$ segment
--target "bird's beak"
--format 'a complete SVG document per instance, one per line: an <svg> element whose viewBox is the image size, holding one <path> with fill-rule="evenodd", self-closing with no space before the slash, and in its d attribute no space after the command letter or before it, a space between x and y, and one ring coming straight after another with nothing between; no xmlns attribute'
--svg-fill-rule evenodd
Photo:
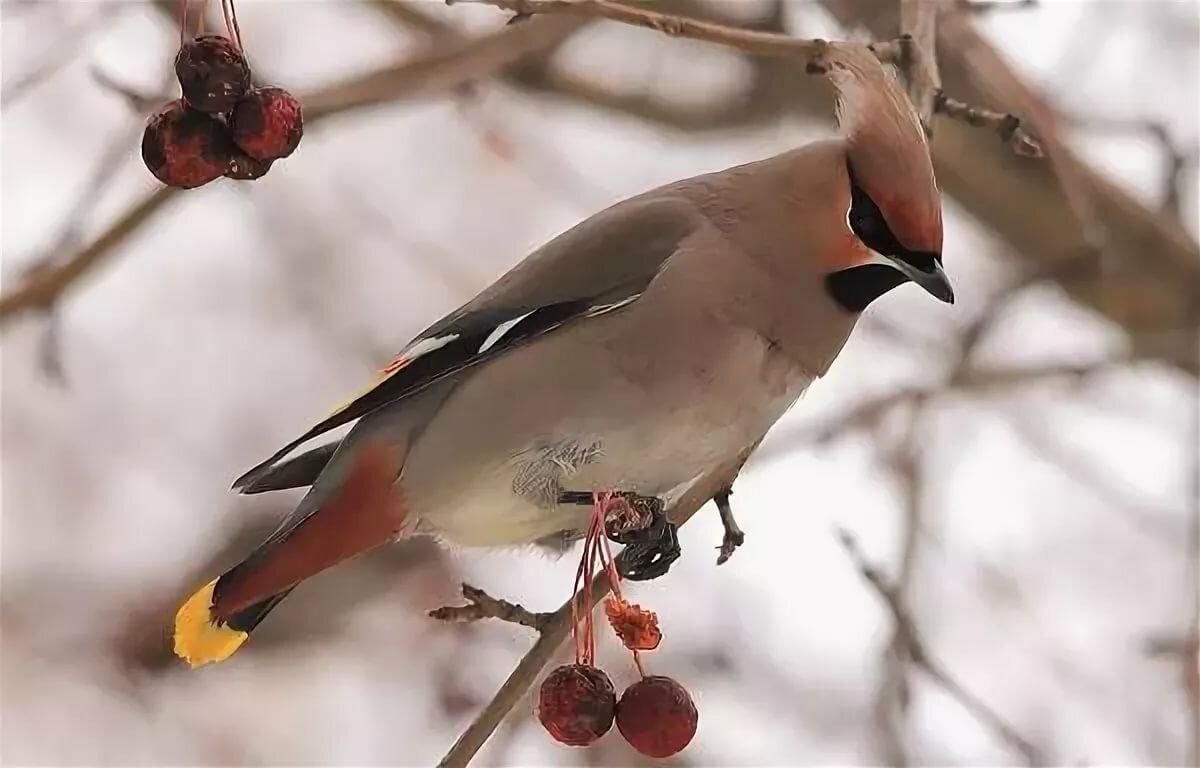
<svg viewBox="0 0 1200 768"><path fill-rule="evenodd" d="M935 259L930 261L928 268L921 268L905 260L901 257L886 257L891 264L908 278L936 298L948 304L954 304L954 292L948 278L941 265L940 260Z"/></svg>

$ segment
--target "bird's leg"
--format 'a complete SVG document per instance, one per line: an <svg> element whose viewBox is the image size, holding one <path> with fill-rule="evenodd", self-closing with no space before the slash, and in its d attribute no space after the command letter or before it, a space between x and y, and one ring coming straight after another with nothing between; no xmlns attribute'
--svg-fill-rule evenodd
<svg viewBox="0 0 1200 768"><path fill-rule="evenodd" d="M645 496L630 492L617 492L614 509L609 512L606 522L606 533L609 539L626 547L618 562L622 577L632 580L650 580L665 574L671 565L681 554L675 525L667 519L663 500L657 497ZM559 494L559 503L592 504L594 496L591 492L566 491Z"/></svg>
<svg viewBox="0 0 1200 768"><path fill-rule="evenodd" d="M745 535L738 525L733 515L729 499L732 493L732 487L726 487L714 495L713 499L718 508L724 530L724 534L717 563L719 565L725 563L732 555L735 550L744 543Z"/></svg>

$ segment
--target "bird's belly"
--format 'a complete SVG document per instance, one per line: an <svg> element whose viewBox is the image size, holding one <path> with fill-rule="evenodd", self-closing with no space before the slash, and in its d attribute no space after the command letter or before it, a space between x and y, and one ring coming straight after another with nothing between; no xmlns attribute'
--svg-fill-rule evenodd
<svg viewBox="0 0 1200 768"><path fill-rule="evenodd" d="M763 429L748 421L713 423L706 414L679 408L663 414L662 418L628 423L613 421L614 429L582 431L553 441L533 441L512 455L499 455L471 471L466 469L440 483L403 481L407 492L411 484L412 506L424 527L466 547L530 543L562 531L583 528L589 508L555 503L559 491L623 490L662 498L757 439ZM781 414L787 404L780 403L778 409Z"/></svg>
<svg viewBox="0 0 1200 768"><path fill-rule="evenodd" d="M812 377L782 362L768 342L739 337L704 347L703 354L662 352L651 359L606 352L604 339L554 337L541 342L534 361L520 351L506 355L461 384L413 445L400 481L419 526L466 546L482 546L527 543L583 525L587 508L555 503L560 490L621 490L662 497L757 441L797 398ZM590 355L579 355L578 346L595 351Z"/></svg>

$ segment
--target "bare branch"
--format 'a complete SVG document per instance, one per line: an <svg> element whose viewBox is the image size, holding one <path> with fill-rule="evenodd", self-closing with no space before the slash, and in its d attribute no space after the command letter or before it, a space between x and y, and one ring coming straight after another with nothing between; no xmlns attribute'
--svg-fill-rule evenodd
<svg viewBox="0 0 1200 768"><path fill-rule="evenodd" d="M931 133L937 95L942 90L936 55L936 23L942 8L942 0L901 0L901 70L906 76L909 98L916 108L927 133Z"/></svg>
<svg viewBox="0 0 1200 768"><path fill-rule="evenodd" d="M449 5L470 2L491 5L514 13L521 17L542 14L561 14L604 19L654 30L672 37L681 37L709 42L735 48L759 56L779 56L815 59L823 54L828 43L819 39L800 39L785 34L753 30L708 22L684 16L667 14L610 0L588 0L581 2L574 0L446 0Z"/></svg>
<svg viewBox="0 0 1200 768"><path fill-rule="evenodd" d="M882 599L892 616L897 634L902 637L911 663L923 671L976 718L991 729L1011 748L1022 755L1027 764L1036 765L1043 762L1040 751L1002 718L992 707L969 691L950 674L941 663L930 655L897 589L873 566L868 562L852 536L844 530L838 530L838 539L860 574Z"/></svg>
<svg viewBox="0 0 1200 768"><path fill-rule="evenodd" d="M1071 124L1087 130L1128 134L1144 134L1159 146L1163 163L1162 202L1163 210L1178 220L1182 215L1181 206L1184 193L1184 171L1196 162L1200 153L1194 145L1187 149L1173 138L1167 125L1163 120L1115 117L1104 115L1094 115L1072 112L1065 116Z"/></svg>
<svg viewBox="0 0 1200 768"><path fill-rule="evenodd" d="M19 312L32 309L48 309L65 290L115 252L116 247L122 243L171 200L175 198L174 189L163 187L156 190L129 209L102 234L62 264L37 267L30 271L16 288L0 297L0 319L5 319Z"/></svg>
<svg viewBox="0 0 1200 768"><path fill-rule="evenodd" d="M933 106L934 111L973 126L993 129L1002 141L1012 149L1016 154L1024 157L1039 158L1043 156L1041 144L1024 130L1020 119L1011 113L1004 113L971 106L961 101L948 97L940 88L935 91Z"/></svg>
<svg viewBox="0 0 1200 768"><path fill-rule="evenodd" d="M648 9L610 0L445 0L449 4L473 2L490 5L513 12L521 19L540 14L559 14L604 19L655 30L667 35L720 44L758 57L789 57L804 60L808 74L823 72L821 58L831 43L821 39L801 39L777 32L747 29ZM910 98L917 107L926 131L930 133L934 114L940 112L974 126L994 128L1016 152L1033 157L1040 157L1040 145L1021 129L1019 119L966 105L943 95L935 54L936 22L945 0L903 0L905 34L900 39L872 44L870 48L881 61L898 64L907 76ZM695 110L680 113L643 97L624 97L577 77L559 76L555 87L565 94L668 123L696 122ZM720 114L732 114L731 110L719 110Z"/></svg>
<svg viewBox="0 0 1200 768"><path fill-rule="evenodd" d="M975 366L964 367L938 384L903 387L879 396L865 399L826 420L811 426L787 431L755 455L761 461L780 457L802 445L821 445L851 433L874 428L886 416L899 408L920 406L930 401L955 395L982 395L1008 391L1026 384L1064 379L1076 380L1120 369L1137 362L1142 358L1132 355L1119 354L1090 361L1023 365Z"/></svg>
<svg viewBox="0 0 1200 768"><path fill-rule="evenodd" d="M995 11L1026 10L1038 7L1040 0L956 0L955 10L978 14L989 13Z"/></svg>
<svg viewBox="0 0 1200 768"><path fill-rule="evenodd" d="M26 73L12 78L0 85L0 108L9 109L20 99L51 78L87 49L88 39L105 25L114 21L125 8L122 4L99 5L87 18L65 30L57 30L49 42L47 53L39 64Z"/></svg>
<svg viewBox="0 0 1200 768"><path fill-rule="evenodd" d="M472 622L487 618L493 618L531 628L543 633L555 615L550 612L535 613L518 604L492 597L483 590L464 583L462 583L462 596L470 602L465 606L447 606L430 611L428 615L437 620L451 622Z"/></svg>

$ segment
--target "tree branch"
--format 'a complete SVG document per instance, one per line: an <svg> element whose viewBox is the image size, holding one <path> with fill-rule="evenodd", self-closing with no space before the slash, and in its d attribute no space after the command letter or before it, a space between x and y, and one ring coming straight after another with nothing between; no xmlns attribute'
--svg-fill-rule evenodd
<svg viewBox="0 0 1200 768"><path fill-rule="evenodd" d="M916 108L927 133L931 134L937 94L942 90L936 55L936 22L941 9L941 0L901 0L901 69L906 76L909 99Z"/></svg>
<svg viewBox="0 0 1200 768"><path fill-rule="evenodd" d="M1039 750L1001 717L992 707L969 691L950 674L941 663L931 656L896 588L873 566L866 559L852 536L844 530L838 530L838 539L860 574L882 599L893 619L895 630L907 651L909 661L924 672L976 718L991 729L1011 748L1022 755L1027 764L1036 765L1043 762Z"/></svg>
<svg viewBox="0 0 1200 768"><path fill-rule="evenodd" d="M549 612L532 612L520 605L490 596L483 590L463 582L461 587L463 597L470 602L465 606L447 606L432 610L428 615L433 619L449 622L472 622L487 618L493 618L531 628L541 632L545 631L555 614Z"/></svg>
<svg viewBox="0 0 1200 768"><path fill-rule="evenodd" d="M446 0L449 5L471 2L490 5L515 13L519 18L542 14L560 14L605 19L656 31L672 37L680 37L704 41L738 49L754 55L793 57L812 59L821 56L828 44L825 40L796 38L786 34L753 30L709 22L684 16L663 13L610 0Z"/></svg>
<svg viewBox="0 0 1200 768"><path fill-rule="evenodd" d="M1040 143L1024 130L1020 119L1011 113L999 112L972 106L946 95L939 87L934 93L933 110L937 112L975 127L990 128L996 132L1000 139L1018 155L1023 157L1040 158L1044 153Z"/></svg>

